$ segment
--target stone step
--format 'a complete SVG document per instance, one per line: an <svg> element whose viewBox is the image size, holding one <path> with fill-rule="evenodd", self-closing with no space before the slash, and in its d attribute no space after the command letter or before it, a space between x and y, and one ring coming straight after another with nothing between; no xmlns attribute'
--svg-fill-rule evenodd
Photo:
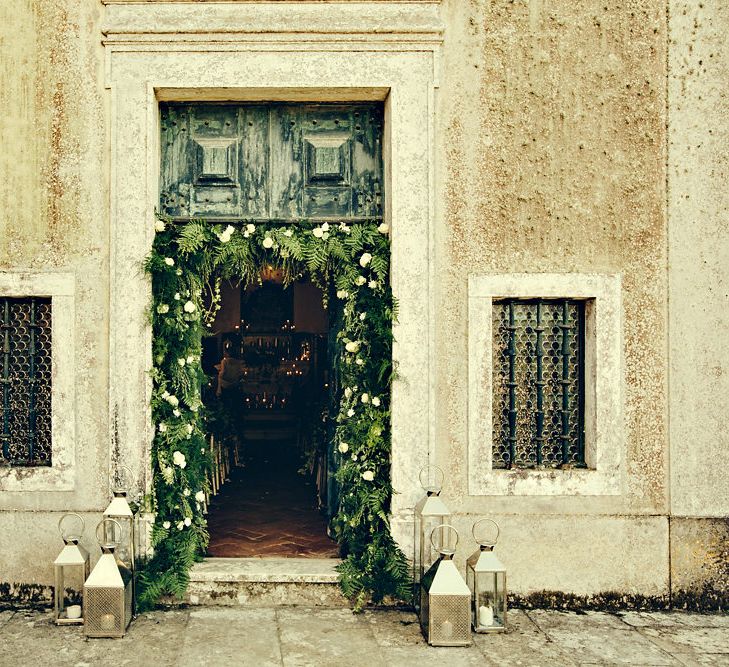
<svg viewBox="0 0 729 667"><path fill-rule="evenodd" d="M202 562L196 564L191 571L187 597L187 603L194 605L213 605L261 607L299 605L329 607L344 607L350 604L342 595L338 583L338 574L335 569L339 559L315 558L207 558Z"/></svg>

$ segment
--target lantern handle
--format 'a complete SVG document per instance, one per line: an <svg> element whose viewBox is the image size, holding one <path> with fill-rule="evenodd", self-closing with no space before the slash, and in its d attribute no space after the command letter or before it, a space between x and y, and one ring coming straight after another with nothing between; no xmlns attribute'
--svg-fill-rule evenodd
<svg viewBox="0 0 729 667"><path fill-rule="evenodd" d="M431 544L438 553L451 556L455 554L459 538L457 530L451 524L441 524L433 529L430 538ZM451 550L450 546L447 549L444 545L442 540L440 544L437 544L435 540L436 532L440 531L441 536L446 530L455 535L455 541Z"/></svg>
<svg viewBox="0 0 729 667"><path fill-rule="evenodd" d="M438 466L429 464L422 467L419 473L419 482L422 488L426 491L428 495L439 495L442 488L445 476L443 470ZM433 473L433 482L430 482L430 474ZM424 474L426 475L424 482Z"/></svg>
<svg viewBox="0 0 729 667"><path fill-rule="evenodd" d="M103 525L107 523L111 523L115 524L118 529L118 533L121 537L122 532L122 528L118 521L114 519L108 518L104 518L99 523L96 528L95 535L98 542L101 546L113 546L115 547L121 543L121 539L114 540L114 539L109 540L105 539L99 537L99 530Z"/></svg>
<svg viewBox="0 0 729 667"><path fill-rule="evenodd" d="M500 533L499 525L493 520L488 518L484 518L475 522L472 527L472 534L476 542L481 546L493 548L497 543ZM491 524L496 528L496 535L492 541L484 541L477 536L477 531L478 527L487 522Z"/></svg>
<svg viewBox="0 0 729 667"><path fill-rule="evenodd" d="M119 491L122 491L128 495L131 494L132 487L134 484L134 477L133 472L130 467L124 464L121 464L116 467L115 473L111 480L110 480L112 488L112 494ZM120 475L117 477L120 471L127 471L129 475ZM120 481L118 485L115 483L118 478Z"/></svg>
<svg viewBox="0 0 729 667"><path fill-rule="evenodd" d="M85 522L82 516L77 513L73 512L69 512L61 516L58 522L58 530L64 542L68 539L69 540L78 539L79 541L85 530ZM67 517L77 517L81 523L81 529L78 535L72 534L67 535L63 530L62 526L63 522Z"/></svg>

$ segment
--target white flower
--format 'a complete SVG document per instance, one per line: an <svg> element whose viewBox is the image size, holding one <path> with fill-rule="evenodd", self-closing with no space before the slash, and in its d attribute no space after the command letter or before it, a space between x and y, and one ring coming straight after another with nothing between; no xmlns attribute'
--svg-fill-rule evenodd
<svg viewBox="0 0 729 667"><path fill-rule="evenodd" d="M326 222L321 225L323 231L325 231L325 232L329 230L329 224Z"/></svg>
<svg viewBox="0 0 729 667"><path fill-rule="evenodd" d="M176 407L179 405L179 401L177 397L173 395L169 395L166 399L168 403L174 407Z"/></svg>
<svg viewBox="0 0 729 667"><path fill-rule="evenodd" d="M350 227L345 223L343 222L339 224L339 228L341 231L345 233L349 233L350 231Z"/></svg>
<svg viewBox="0 0 729 667"><path fill-rule="evenodd" d="M389 224L388 224L384 222L377 227L378 231L382 234L388 234L389 230Z"/></svg>
<svg viewBox="0 0 729 667"><path fill-rule="evenodd" d="M355 281L356 285L360 286L365 284L367 282L365 277L360 275L360 276L357 277Z"/></svg>
<svg viewBox="0 0 729 667"><path fill-rule="evenodd" d="M254 224L250 223L248 223L246 227L246 231L250 234L254 233L256 228L256 227Z"/></svg>
<svg viewBox="0 0 729 667"><path fill-rule="evenodd" d="M201 490L195 493L195 500L198 502L203 502L205 499L205 493Z"/></svg>
<svg viewBox="0 0 729 667"><path fill-rule="evenodd" d="M164 232L166 227L165 222L161 220L157 220L155 223L155 231L158 232Z"/></svg>
<svg viewBox="0 0 729 667"><path fill-rule="evenodd" d="M346 299L349 295L349 293L345 290L339 290L336 292L336 296L340 299Z"/></svg>
<svg viewBox="0 0 729 667"><path fill-rule="evenodd" d="M178 365L182 367L186 364L185 358L180 357L182 358L178 358Z"/></svg>
<svg viewBox="0 0 729 667"><path fill-rule="evenodd" d="M312 232L315 237L318 238L322 238L324 232L323 231L321 227L315 227Z"/></svg>
<svg viewBox="0 0 729 667"><path fill-rule="evenodd" d="M191 406L190 405L190 410L195 413L198 412L199 408L200 407L196 404Z"/></svg>
<svg viewBox="0 0 729 667"><path fill-rule="evenodd" d="M360 348L360 342L358 341L350 341L345 344L345 348L347 352L354 353L358 352Z"/></svg>
<svg viewBox="0 0 729 667"><path fill-rule="evenodd" d="M188 313L193 313L196 309L196 308L195 304L191 301L187 301L184 306L184 311Z"/></svg>
<svg viewBox="0 0 729 667"><path fill-rule="evenodd" d="M163 422L158 425L158 429L160 433L165 433L167 430L167 425Z"/></svg>
<svg viewBox="0 0 729 667"><path fill-rule="evenodd" d="M186 467L186 460L185 455L178 450L173 453L173 464L178 466L183 469Z"/></svg>
<svg viewBox="0 0 729 667"><path fill-rule="evenodd" d="M291 237L293 236L293 232L291 229L287 229L286 231L285 229L284 235L287 237Z"/></svg>
<svg viewBox="0 0 729 667"><path fill-rule="evenodd" d="M381 401L379 397L373 397L372 400L372 405L376 407L378 407L381 405Z"/></svg>
<svg viewBox="0 0 729 667"><path fill-rule="evenodd" d="M180 270L179 267L175 272L177 276L182 276L183 273L181 268Z"/></svg>
<svg viewBox="0 0 729 667"><path fill-rule="evenodd" d="M186 429L188 433L188 434L192 434L194 430L194 426L191 424L187 424Z"/></svg>
<svg viewBox="0 0 729 667"><path fill-rule="evenodd" d="M175 263L173 258L169 257L166 257L164 261L166 265L171 266L169 267L174 266Z"/></svg>
<svg viewBox="0 0 729 667"><path fill-rule="evenodd" d="M177 529L181 531L182 531L184 527L184 523L183 521L179 521L177 524Z"/></svg>
<svg viewBox="0 0 729 667"><path fill-rule="evenodd" d="M262 246L267 249L269 249L274 245L274 241L273 240L270 236L266 236L262 242Z"/></svg>
<svg viewBox="0 0 729 667"><path fill-rule="evenodd" d="M374 472L370 470L367 470L362 473L362 478L366 481L373 481L374 477Z"/></svg>
<svg viewBox="0 0 729 667"><path fill-rule="evenodd" d="M353 453L351 456L351 460L353 461L357 461L358 459L357 455Z"/></svg>
<svg viewBox="0 0 729 667"><path fill-rule="evenodd" d="M162 525L164 529L169 529L171 525L170 521L164 521Z"/></svg>
<svg viewBox="0 0 729 667"><path fill-rule="evenodd" d="M360 366L364 365L364 363L363 359L359 358L356 359L356 364Z"/></svg>
<svg viewBox="0 0 729 667"><path fill-rule="evenodd" d="M189 497L191 493L191 492L189 488L185 488L183 492L183 494L185 497Z"/></svg>
<svg viewBox="0 0 729 667"><path fill-rule="evenodd" d="M370 263L372 259L372 255L369 253L365 252L361 257L359 261L360 266L365 267Z"/></svg>
<svg viewBox="0 0 729 667"><path fill-rule="evenodd" d="M218 235L221 242L225 243L229 241L232 235L235 231L235 229L232 225L228 225L224 231Z"/></svg>
<svg viewBox="0 0 729 667"><path fill-rule="evenodd" d="M194 363L195 359L194 355L188 355L186 359L187 363L190 364Z"/></svg>
<svg viewBox="0 0 729 667"><path fill-rule="evenodd" d="M244 238L248 238L250 237L250 233L247 231L246 230L243 234Z"/></svg>
<svg viewBox="0 0 729 667"><path fill-rule="evenodd" d="M191 525L192 521L190 517L186 517L184 520L184 525L189 527Z"/></svg>
<svg viewBox="0 0 729 667"><path fill-rule="evenodd" d="M349 449L349 445L345 442L341 442L338 447L339 452L343 454L347 452Z"/></svg>
<svg viewBox="0 0 729 667"><path fill-rule="evenodd" d="M369 397L368 393L363 393L361 396L361 402L365 404L369 402Z"/></svg>
<svg viewBox="0 0 729 667"><path fill-rule="evenodd" d="M364 321L366 318L367 313L366 312L362 312L359 316L359 319L362 321Z"/></svg>
<svg viewBox="0 0 729 667"><path fill-rule="evenodd" d="M170 393L166 390L164 390L161 395L162 398L166 400L170 395Z"/></svg>
<svg viewBox="0 0 729 667"><path fill-rule="evenodd" d="M329 232L323 232L322 235L322 239L325 240L329 238Z"/></svg>
<svg viewBox="0 0 729 667"><path fill-rule="evenodd" d="M347 416L350 417L354 416L355 412L354 409L350 408L347 412Z"/></svg>
<svg viewBox="0 0 729 667"><path fill-rule="evenodd" d="M370 282L369 280L368 287L371 289L376 289L378 286L378 282L375 280L371 280Z"/></svg>
<svg viewBox="0 0 729 667"><path fill-rule="evenodd" d="M200 450L203 455L205 453L205 449L203 446Z"/></svg>
<svg viewBox="0 0 729 667"><path fill-rule="evenodd" d="M352 395L352 390L350 387L346 387L344 390L344 394L346 398L350 398Z"/></svg>
<svg viewBox="0 0 729 667"><path fill-rule="evenodd" d="M179 417L181 416L181 413L179 409L175 408L173 411L174 416Z"/></svg>
<svg viewBox="0 0 729 667"><path fill-rule="evenodd" d="M157 312L161 314L165 314L169 312L170 309L168 304L159 304L157 308Z"/></svg>
<svg viewBox="0 0 729 667"><path fill-rule="evenodd" d="M174 299L176 300L180 300L181 296L179 292L177 292L176 294L175 292Z"/></svg>

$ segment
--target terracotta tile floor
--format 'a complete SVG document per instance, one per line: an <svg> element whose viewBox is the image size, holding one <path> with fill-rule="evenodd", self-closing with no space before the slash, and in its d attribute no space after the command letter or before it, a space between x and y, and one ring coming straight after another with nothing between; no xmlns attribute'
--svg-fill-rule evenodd
<svg viewBox="0 0 729 667"><path fill-rule="evenodd" d="M338 557L337 544L326 536L326 518L317 510L315 485L308 477L298 474L299 460L292 443L260 441L246 444L245 467L232 469L230 481L226 483L210 505L208 524L210 534L209 555L219 557Z"/></svg>

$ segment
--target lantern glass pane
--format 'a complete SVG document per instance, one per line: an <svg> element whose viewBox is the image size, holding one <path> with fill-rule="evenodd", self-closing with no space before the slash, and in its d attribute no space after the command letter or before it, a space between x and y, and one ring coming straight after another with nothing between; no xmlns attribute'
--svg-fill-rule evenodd
<svg viewBox="0 0 729 667"><path fill-rule="evenodd" d="M474 627L484 629L499 627L504 627L506 602L505 576L504 572L484 572L475 574L474 609L473 608Z"/></svg>

